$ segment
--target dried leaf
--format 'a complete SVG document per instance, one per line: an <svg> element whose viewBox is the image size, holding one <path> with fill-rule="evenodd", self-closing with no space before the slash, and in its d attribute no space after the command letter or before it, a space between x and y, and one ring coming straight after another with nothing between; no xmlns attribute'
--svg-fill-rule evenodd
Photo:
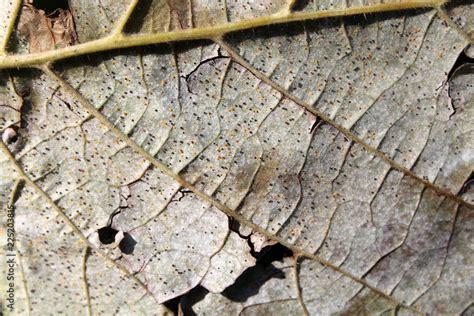
<svg viewBox="0 0 474 316"><path fill-rule="evenodd" d="M175 313L220 314L454 314L469 313L474 298L472 232L474 149L474 76L469 59L471 3L438 1L256 1L251 3L208 1L102 1L100 5L70 0L71 11L56 11L54 18L26 4L0 63L0 125L4 141L0 146L0 206L15 213L16 246L7 253L15 259L15 313L165 314L171 312L164 306L177 306ZM8 25L17 18L7 14L7 22L0 25L0 38L9 38ZM273 251L285 247L289 256L273 256ZM1 293L10 287L3 272ZM0 4L12 13L13 4ZM0 218L6 228L6 217Z"/></svg>
<svg viewBox="0 0 474 316"><path fill-rule="evenodd" d="M18 29L20 39L23 39L29 42L29 50L31 53L47 51L58 48L62 48L73 45L77 42L75 33L73 17L70 11L59 9L47 16L43 10L36 9L33 5L25 4L22 9L19 22Z"/></svg>

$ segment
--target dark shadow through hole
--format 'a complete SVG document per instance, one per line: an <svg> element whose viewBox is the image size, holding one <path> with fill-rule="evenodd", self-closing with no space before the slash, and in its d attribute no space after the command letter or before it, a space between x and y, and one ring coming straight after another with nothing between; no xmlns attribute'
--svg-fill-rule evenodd
<svg viewBox="0 0 474 316"><path fill-rule="evenodd" d="M128 255L133 254L133 253L135 246L137 243L129 233L124 233L124 237L119 244L119 248L121 251L123 253Z"/></svg>
<svg viewBox="0 0 474 316"><path fill-rule="evenodd" d="M107 227L103 227L98 230L99 239L102 244L110 244L114 242L115 241L115 237L118 232L118 231L114 229L109 226L105 226Z"/></svg>
<svg viewBox="0 0 474 316"><path fill-rule="evenodd" d="M238 302L245 302L251 297L257 294L262 286L269 280L273 278L277 278L281 279L285 278L284 272L280 269L275 267L272 263L276 261L283 261L284 258L293 256L293 252L280 244L264 247L260 252L255 252L252 245L251 253L257 260L255 266L248 268L238 277L234 283L226 288L221 294L231 301ZM166 302L165 305L177 314L179 309L180 304L185 315L193 316L198 314L193 310L193 306L204 299L209 292L208 290L201 286L197 286L185 294ZM236 226L235 222L232 226L234 231Z"/></svg>
<svg viewBox="0 0 474 316"><path fill-rule="evenodd" d="M471 63L474 63L474 59L469 57L465 52L463 50L456 60L455 64L452 67L448 75L448 80L451 79L452 75L456 72L456 70L463 66L463 65Z"/></svg>
<svg viewBox="0 0 474 316"><path fill-rule="evenodd" d="M32 4L37 9L39 9L45 11L46 15L48 15L52 13L58 9L69 10L69 4L68 0L34 0Z"/></svg>
<svg viewBox="0 0 474 316"><path fill-rule="evenodd" d="M283 261L284 258L292 256L293 252L288 248L278 243L274 245L264 247L260 252L255 252L251 254L257 259L257 264L261 265L265 267L269 265L275 261Z"/></svg>
<svg viewBox="0 0 474 316"><path fill-rule="evenodd" d="M168 309L172 311L174 315L178 315L179 311L179 305L180 301L183 297L182 295L177 297L176 297L167 301L163 303Z"/></svg>
<svg viewBox="0 0 474 316"><path fill-rule="evenodd" d="M296 2L293 7L292 9L295 11L298 11L302 10L308 5L310 1L308 0L299 0L301 1L296 1Z"/></svg>
<svg viewBox="0 0 474 316"><path fill-rule="evenodd" d="M7 134L8 135L4 138L4 142L5 142L10 145L15 143L17 142L19 138L18 135L19 127L14 125L9 126L9 128L10 130L11 128L11 133ZM2 139L3 137L7 131L5 129L3 136L2 134Z"/></svg>
<svg viewBox="0 0 474 316"><path fill-rule="evenodd" d="M127 22L125 26L124 32L127 33L138 33L141 29L147 15L150 11L150 8L153 2L152 0L142 0L140 1L139 1L136 7L131 16Z"/></svg>
<svg viewBox="0 0 474 316"><path fill-rule="evenodd" d="M265 247L259 252L253 252L252 254L257 260L255 266L248 268L238 277L236 281L222 292L222 295L231 300L237 302L245 302L248 298L257 294L262 286L270 279L274 278L285 279L285 273L271 264L276 261L281 261L285 258L294 255L291 250L280 244L276 244Z"/></svg>
<svg viewBox="0 0 474 316"><path fill-rule="evenodd" d="M474 186L474 171L473 171L468 178L464 183L461 189L458 194L458 196L460 196L466 193L472 189L470 188Z"/></svg>
<svg viewBox="0 0 474 316"><path fill-rule="evenodd" d="M198 285L187 293L183 295L164 303L164 305L174 312L177 316L179 311L179 304L181 304L182 310L184 315L189 316L195 316L197 315L192 308L193 305L203 300L209 292L208 290L200 285Z"/></svg>
<svg viewBox="0 0 474 316"><path fill-rule="evenodd" d="M261 287L270 279L276 278L279 279L285 279L285 273L272 265L265 267L258 264L244 271L237 279L234 284L225 289L222 293L222 295L232 301L237 302L244 302L251 297L257 295Z"/></svg>

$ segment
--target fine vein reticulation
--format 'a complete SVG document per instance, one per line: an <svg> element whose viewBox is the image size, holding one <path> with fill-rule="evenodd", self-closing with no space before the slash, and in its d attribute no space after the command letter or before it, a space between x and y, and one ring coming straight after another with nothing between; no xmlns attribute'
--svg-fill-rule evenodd
<svg viewBox="0 0 474 316"><path fill-rule="evenodd" d="M59 85L69 96L78 101L83 108L115 135L149 163L203 200L254 231L291 249L296 255L294 270L298 270L298 257L304 257L319 262L371 290L379 296L387 299L397 305L416 313L420 311L371 285L362 278L346 271L337 264L335 264L301 248L257 225L234 209L226 205L198 188L194 184L166 166L116 126L109 119L75 88L52 69L52 63L64 59L102 51L106 51L121 48L189 40L210 39L226 51L230 58L285 97L311 113L320 120L332 126L353 142L362 146L369 152L382 159L392 167L439 194L471 210L474 206L457 195L426 180L391 159L381 152L367 144L363 140L335 122L330 117L316 110L309 104L293 95L259 71L223 40L223 36L229 33L268 25L335 17L423 8L434 8L447 23L457 28L442 10L445 1L403 1L394 3L378 4L352 8L312 12L293 12L291 8L295 1L290 2L287 8L277 14L214 26L162 33L137 35L125 35L123 31L139 0L133 0L124 14L119 20L111 35L100 39L64 48L39 53L20 55L9 55L6 50L9 37L14 28L16 17L22 1L17 1L0 48L0 69L32 67L42 71ZM89 293L85 269L90 248L125 273L150 294L147 285L90 242L74 223L45 191L30 179L12 155L6 145L1 144L2 151L12 163L20 178L37 191L37 193L50 203L53 208L87 246L84 251L84 271L85 293L88 303L88 312L92 313ZM298 298L305 312L308 312L299 291ZM297 284L298 277L295 271Z"/></svg>

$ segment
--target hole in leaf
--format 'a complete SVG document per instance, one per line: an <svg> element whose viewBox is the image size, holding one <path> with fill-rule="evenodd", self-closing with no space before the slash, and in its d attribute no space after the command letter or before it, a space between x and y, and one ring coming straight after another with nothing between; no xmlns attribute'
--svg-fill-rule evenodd
<svg viewBox="0 0 474 316"><path fill-rule="evenodd" d="M180 303L184 315L191 316L197 316L196 312L192 309L193 305L203 300L210 291L199 285L192 289L187 293L166 302L163 304L167 307L177 315L179 315L179 307Z"/></svg>
<svg viewBox="0 0 474 316"><path fill-rule="evenodd" d="M461 189L458 194L458 196L460 196L466 193L471 190L471 189L474 185L474 172L471 172L470 176L468 178L464 183Z"/></svg>
<svg viewBox="0 0 474 316"><path fill-rule="evenodd" d="M133 254L133 253L135 246L137 243L129 233L124 233L124 238L120 241L119 246L119 250L120 248L121 252L128 255Z"/></svg>
<svg viewBox="0 0 474 316"><path fill-rule="evenodd" d="M280 244L276 244L263 248L260 252L256 253L252 251L252 255L257 259L255 266L248 268L238 277L236 281L222 292L222 295L231 300L237 302L245 302L248 298L257 294L262 286L271 278L285 278L283 271L273 266L271 262L280 261L287 257L293 256L293 252L291 250Z"/></svg>
<svg viewBox="0 0 474 316"><path fill-rule="evenodd" d="M452 67L448 75L448 80L451 79L452 76L456 70L466 64L470 63L474 63L474 59L469 57L465 52L464 50L458 57L456 60L456 61Z"/></svg>
<svg viewBox="0 0 474 316"><path fill-rule="evenodd" d="M180 301L184 296L185 295L182 295L178 296L165 302L164 303L164 304L168 309L172 311L174 315L178 315L179 313L179 307Z"/></svg>
<svg viewBox="0 0 474 316"><path fill-rule="evenodd" d="M275 261L281 261L285 258L293 255L293 252L288 248L278 243L274 245L264 247L260 252L256 252L251 254L257 259L257 263L265 267L269 265Z"/></svg>
<svg viewBox="0 0 474 316"><path fill-rule="evenodd" d="M294 5L292 9L295 11L299 11L304 9L309 3L309 0L299 0L301 1L297 1Z"/></svg>
<svg viewBox="0 0 474 316"><path fill-rule="evenodd" d="M115 241L115 237L118 232L118 231L114 229L109 226L105 226L107 227L103 227L98 230L99 239L102 244L110 244L114 242Z"/></svg>
<svg viewBox="0 0 474 316"><path fill-rule="evenodd" d="M150 8L154 1L150 0L142 0L140 1L139 1L132 14L126 24L124 29L125 33L138 33L141 29L143 26L144 21L146 20L146 16L150 13Z"/></svg>
<svg viewBox="0 0 474 316"><path fill-rule="evenodd" d="M37 9L45 11L45 14L48 15L52 13L58 9L67 10L69 10L69 5L68 0L32 0L32 5Z"/></svg>
<svg viewBox="0 0 474 316"><path fill-rule="evenodd" d="M16 126L12 126L5 129L2 135L2 141L6 144L10 145L16 142L17 142L18 138L18 132L17 134L18 129Z"/></svg>

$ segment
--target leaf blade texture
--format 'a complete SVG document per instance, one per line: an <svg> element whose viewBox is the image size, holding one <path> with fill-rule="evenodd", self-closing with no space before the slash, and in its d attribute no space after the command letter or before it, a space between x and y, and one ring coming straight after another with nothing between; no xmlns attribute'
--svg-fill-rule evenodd
<svg viewBox="0 0 474 316"><path fill-rule="evenodd" d="M472 306L473 289L472 214L473 207L472 175L474 168L473 66L469 63L472 7L468 2L414 1L260 1L245 4L235 1L151 1L103 2L97 7L86 1L68 1L78 40L34 52L38 39L31 27L26 35L10 21L25 21L25 6L16 17L16 3L3 4L6 14L0 27L5 54L0 57L0 125L2 129L1 180L2 209L15 209L16 313L117 314L170 314L179 310L201 314L413 314L462 314ZM285 246L289 253L274 259L270 250ZM1 289L9 287L4 277Z"/></svg>

